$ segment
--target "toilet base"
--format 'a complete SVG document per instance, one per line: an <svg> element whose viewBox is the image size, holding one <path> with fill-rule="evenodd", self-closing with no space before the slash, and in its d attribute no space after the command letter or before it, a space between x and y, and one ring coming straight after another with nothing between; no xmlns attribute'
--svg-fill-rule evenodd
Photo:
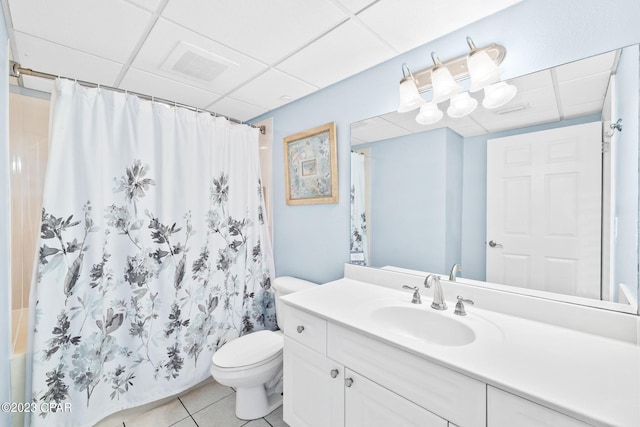
<svg viewBox="0 0 640 427"><path fill-rule="evenodd" d="M267 415L282 405L283 398L281 393L275 392L268 396L265 391L264 385L260 385L255 387L238 387L236 390L236 406L235 413L238 418L244 420L252 420L261 418Z"/></svg>

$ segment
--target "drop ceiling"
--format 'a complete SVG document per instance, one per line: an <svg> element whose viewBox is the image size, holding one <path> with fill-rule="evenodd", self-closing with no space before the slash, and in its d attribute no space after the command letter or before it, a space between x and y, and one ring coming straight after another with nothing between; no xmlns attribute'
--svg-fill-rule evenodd
<svg viewBox="0 0 640 427"><path fill-rule="evenodd" d="M516 96L504 106L493 110L482 108L482 91L471 94L479 101L479 105L470 115L460 118L450 118L445 114L444 119L436 124L425 126L418 124L415 120L418 110L405 113L392 112L352 124L352 145L358 145L444 127L448 127L463 137L469 137L593 115L601 114L610 78L615 72L619 55L618 50L606 53L513 79L507 81L518 89ZM439 108L444 111L447 107L448 103L440 103Z"/></svg>
<svg viewBox="0 0 640 427"><path fill-rule="evenodd" d="M436 0L245 0L223 1L199 0L61 0L55 1L29 0L1 0L5 15L14 59L25 68L141 93L212 111L241 120L247 120L328 86L505 8L521 0ZM29 89L51 92L53 82L24 75L20 84Z"/></svg>

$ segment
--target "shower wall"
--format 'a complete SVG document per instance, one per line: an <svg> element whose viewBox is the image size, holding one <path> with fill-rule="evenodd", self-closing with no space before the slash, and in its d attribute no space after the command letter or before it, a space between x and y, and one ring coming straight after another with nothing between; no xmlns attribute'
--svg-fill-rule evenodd
<svg viewBox="0 0 640 427"><path fill-rule="evenodd" d="M49 100L10 92L9 103L9 143L11 207L11 311L28 308L30 287L42 207L44 181L48 151ZM14 332L17 325L13 325Z"/></svg>

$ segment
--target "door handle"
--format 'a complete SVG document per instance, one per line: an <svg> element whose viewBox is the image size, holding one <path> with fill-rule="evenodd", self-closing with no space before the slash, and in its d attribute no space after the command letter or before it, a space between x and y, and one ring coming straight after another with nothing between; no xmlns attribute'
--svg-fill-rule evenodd
<svg viewBox="0 0 640 427"><path fill-rule="evenodd" d="M503 248L503 245L496 242L492 240L491 239L488 243L488 245L492 248Z"/></svg>

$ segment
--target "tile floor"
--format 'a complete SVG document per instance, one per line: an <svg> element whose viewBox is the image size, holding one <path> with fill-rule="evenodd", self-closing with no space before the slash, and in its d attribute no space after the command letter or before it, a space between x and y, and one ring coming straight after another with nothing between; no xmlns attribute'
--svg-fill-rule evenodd
<svg viewBox="0 0 640 427"><path fill-rule="evenodd" d="M161 405L143 413L138 412L132 415L123 414L116 414L98 423L95 427L238 427L242 426L253 427L285 427L289 426L282 421L282 406L263 418L251 421L241 420L235 416L235 391L231 388L221 385L212 380L175 398L168 399Z"/></svg>

